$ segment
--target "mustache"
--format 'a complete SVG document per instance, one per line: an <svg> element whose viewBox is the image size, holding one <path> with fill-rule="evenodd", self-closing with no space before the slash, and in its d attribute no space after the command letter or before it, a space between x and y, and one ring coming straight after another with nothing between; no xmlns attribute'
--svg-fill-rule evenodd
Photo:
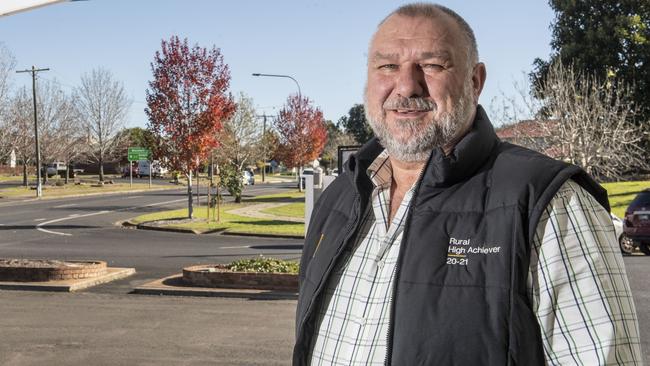
<svg viewBox="0 0 650 366"><path fill-rule="evenodd" d="M435 111L438 105L433 101L424 98L418 97L408 98L397 95L399 96L388 99L384 102L383 107L386 110L398 110L396 109L419 111Z"/></svg>

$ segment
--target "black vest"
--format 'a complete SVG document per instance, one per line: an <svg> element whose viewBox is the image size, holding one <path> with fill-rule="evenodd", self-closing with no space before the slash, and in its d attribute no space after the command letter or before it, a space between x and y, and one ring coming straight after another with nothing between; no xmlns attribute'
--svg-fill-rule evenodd
<svg viewBox="0 0 650 366"><path fill-rule="evenodd" d="M483 109L479 107L473 128L459 143L450 156L434 150L417 187L409 213L397 264L388 343L387 365L544 365L544 358L539 327L527 296L526 285L532 239L541 214L562 184L571 178L592 194L609 211L606 192L579 168L520 147L499 141ZM314 209L301 263L301 289L297 313L297 339L294 351L294 365L308 364L307 355L315 330L314 311L330 272L344 248L352 243L363 213L368 207L372 185L365 173L366 169L383 148L374 140L364 146L349 162L349 172L340 177L326 190Z"/></svg>

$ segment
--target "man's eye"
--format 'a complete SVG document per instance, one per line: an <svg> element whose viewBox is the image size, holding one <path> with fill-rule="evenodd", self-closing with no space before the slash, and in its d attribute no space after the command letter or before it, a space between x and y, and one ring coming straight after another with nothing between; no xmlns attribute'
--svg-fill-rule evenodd
<svg viewBox="0 0 650 366"><path fill-rule="evenodd" d="M438 64L423 64L419 66L424 70L437 71L444 69L444 68L442 65Z"/></svg>
<svg viewBox="0 0 650 366"><path fill-rule="evenodd" d="M378 69L383 70L395 70L399 67L395 64L384 64L379 66Z"/></svg>

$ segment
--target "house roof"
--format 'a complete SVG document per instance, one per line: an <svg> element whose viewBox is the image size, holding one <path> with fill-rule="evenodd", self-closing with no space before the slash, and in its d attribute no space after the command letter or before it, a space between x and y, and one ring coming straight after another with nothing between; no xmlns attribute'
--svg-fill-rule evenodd
<svg viewBox="0 0 650 366"><path fill-rule="evenodd" d="M534 120L524 120L508 125L506 125L496 129L497 136L502 139L511 139L523 137L544 137L548 136L548 129L544 128L544 124L550 124L556 122L549 120L544 121Z"/></svg>

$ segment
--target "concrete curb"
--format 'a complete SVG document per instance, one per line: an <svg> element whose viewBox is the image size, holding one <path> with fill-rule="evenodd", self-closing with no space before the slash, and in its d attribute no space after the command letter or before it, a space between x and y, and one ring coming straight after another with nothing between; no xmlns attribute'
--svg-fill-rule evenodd
<svg viewBox="0 0 650 366"><path fill-rule="evenodd" d="M130 193L135 193L150 192L176 189L179 187L170 187L168 188L159 188L143 189L127 191L107 192L99 192L82 194L63 196L52 197L50 196L44 196L40 198L19 199L12 201L4 202L0 202L0 207L9 206L16 203L24 203L37 201L42 200L49 200L77 198L83 197L102 196ZM11 198L4 198L0 197L0 200L5 199L11 200Z"/></svg>
<svg viewBox="0 0 650 366"><path fill-rule="evenodd" d="M200 235L217 233L221 235L236 236L270 238L303 239L306 237L300 235L270 234L247 233L231 232L225 231L228 229L216 229L203 232L190 229L177 228L171 227L163 227L151 226L144 223L137 224L130 221L131 220L119 221L115 223L115 225L133 229L157 231L162 231Z"/></svg>
<svg viewBox="0 0 650 366"><path fill-rule="evenodd" d="M298 239L305 239L305 236L298 235L280 234L265 234L249 233L245 233L231 232L225 231L220 235L233 236L256 237L271 238L275 238Z"/></svg>
<svg viewBox="0 0 650 366"><path fill-rule="evenodd" d="M185 285L182 281L182 274L177 274L156 280L135 288L132 292L136 294L151 295L186 296L215 297L243 298L261 300L296 300L298 297L298 293L268 290L235 289L223 288L194 287Z"/></svg>
<svg viewBox="0 0 650 366"><path fill-rule="evenodd" d="M42 291L63 292L72 292L128 277L136 273L135 268L112 268L108 267L105 275L87 279L65 280L41 282L12 282L0 281L0 290Z"/></svg>

